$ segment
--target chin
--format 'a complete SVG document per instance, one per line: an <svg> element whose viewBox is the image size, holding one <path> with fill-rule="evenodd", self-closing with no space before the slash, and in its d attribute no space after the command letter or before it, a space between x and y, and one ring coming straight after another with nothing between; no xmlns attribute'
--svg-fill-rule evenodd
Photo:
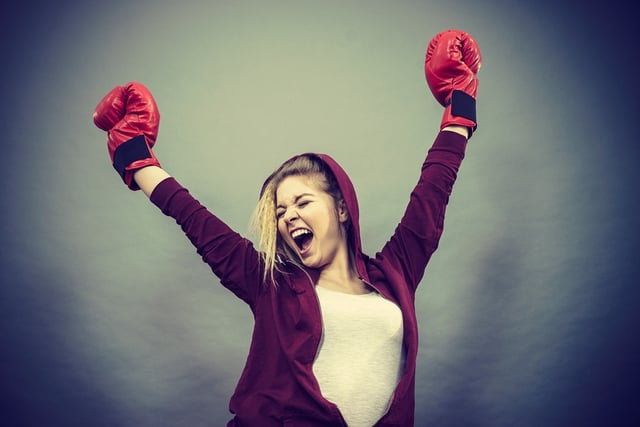
<svg viewBox="0 0 640 427"><path fill-rule="evenodd" d="M303 265L306 267L315 269L319 269L323 268L326 264L319 260L315 260L309 259L304 260L300 258Z"/></svg>
<svg viewBox="0 0 640 427"><path fill-rule="evenodd" d="M308 267L309 268L317 268L317 267L313 261L309 260L304 260L300 258L299 258L304 266Z"/></svg>

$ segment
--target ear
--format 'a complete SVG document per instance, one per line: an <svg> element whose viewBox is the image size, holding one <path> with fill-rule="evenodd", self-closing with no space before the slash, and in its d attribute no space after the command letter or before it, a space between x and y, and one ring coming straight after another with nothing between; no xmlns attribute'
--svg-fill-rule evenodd
<svg viewBox="0 0 640 427"><path fill-rule="evenodd" d="M348 210L347 209L344 200L340 200L338 204L338 218L341 223L342 223L346 222L349 218Z"/></svg>

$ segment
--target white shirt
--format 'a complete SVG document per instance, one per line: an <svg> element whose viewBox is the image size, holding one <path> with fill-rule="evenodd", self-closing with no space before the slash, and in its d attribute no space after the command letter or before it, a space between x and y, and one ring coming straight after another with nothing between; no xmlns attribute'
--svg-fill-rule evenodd
<svg viewBox="0 0 640 427"><path fill-rule="evenodd" d="M337 405L349 427L371 427L386 413L394 390L402 374L403 362L403 326L402 315L399 307L376 292L360 295L348 294L316 286L322 312L323 326L323 338L313 369L324 397Z"/></svg>

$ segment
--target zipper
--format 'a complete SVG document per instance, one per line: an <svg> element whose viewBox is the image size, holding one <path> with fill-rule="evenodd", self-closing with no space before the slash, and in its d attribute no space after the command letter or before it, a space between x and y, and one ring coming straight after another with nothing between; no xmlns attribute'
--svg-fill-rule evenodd
<svg viewBox="0 0 640 427"><path fill-rule="evenodd" d="M323 395L316 377L313 373L313 366L319 354L324 337L324 325L321 306L319 298L315 289L315 285L311 277L301 266L294 264L306 275L310 290L313 293L316 303L317 312L320 325L320 337L316 347L315 355L311 364L313 377L320 395L325 402L329 404L334 414L341 422L344 427L348 427L342 414L339 409L334 403L327 400Z"/></svg>
<svg viewBox="0 0 640 427"><path fill-rule="evenodd" d="M360 280L368 286L375 290L381 297L397 306L403 316L403 324L404 322L404 314L401 309L399 304L398 304L379 290L376 286L372 284L368 281L363 278L361 274L358 275L359 280Z"/></svg>
<svg viewBox="0 0 640 427"><path fill-rule="evenodd" d="M403 337L401 345L401 356L403 365L407 364L406 363L405 357L404 334L404 312L401 308L399 304L394 301L379 290L376 286L372 284L368 281L363 278L361 274L359 274L359 279L368 286L375 290L382 298L388 301L397 306L400 311L402 319L403 325ZM392 393L389 399L385 410L383 414L378 421L382 420L388 413L395 399L397 389L405 374L404 370L405 366L403 366L403 372L394 388Z"/></svg>
<svg viewBox="0 0 640 427"><path fill-rule="evenodd" d="M317 312L320 325L320 338L318 342L312 364L316 361L320 350L321 345L324 339L324 327L320 302L319 298L315 290L315 286L311 277L307 271L301 266L295 263L291 263L295 266L302 271L302 273L306 276L308 285L309 285L309 290L313 293L316 303ZM319 386L318 384L318 389L320 389Z"/></svg>

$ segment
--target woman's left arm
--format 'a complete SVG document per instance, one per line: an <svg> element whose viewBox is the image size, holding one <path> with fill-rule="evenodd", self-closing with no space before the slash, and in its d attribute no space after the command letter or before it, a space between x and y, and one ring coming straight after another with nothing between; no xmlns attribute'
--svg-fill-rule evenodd
<svg viewBox="0 0 640 427"><path fill-rule="evenodd" d="M408 286L415 289L422 278L427 264L438 245L443 231L446 208L462 161L464 157L467 141L466 128L457 126L446 127L438 134L423 163L419 180L411 193L409 202L402 218L391 238L376 256L391 262L403 275Z"/></svg>
<svg viewBox="0 0 640 427"><path fill-rule="evenodd" d="M465 151L467 142L477 128L476 111L476 102L478 83L477 74L481 66L481 56L478 44L468 33L458 30L447 30L439 33L429 42L425 60L425 76L429 87L436 100L444 107L439 133L430 149L422 166L420 178L410 197L409 203L402 219L391 238L377 256L388 260L403 274L405 281L410 288L415 289L424 275L424 271L431 256L437 248L443 231L445 212Z"/></svg>

